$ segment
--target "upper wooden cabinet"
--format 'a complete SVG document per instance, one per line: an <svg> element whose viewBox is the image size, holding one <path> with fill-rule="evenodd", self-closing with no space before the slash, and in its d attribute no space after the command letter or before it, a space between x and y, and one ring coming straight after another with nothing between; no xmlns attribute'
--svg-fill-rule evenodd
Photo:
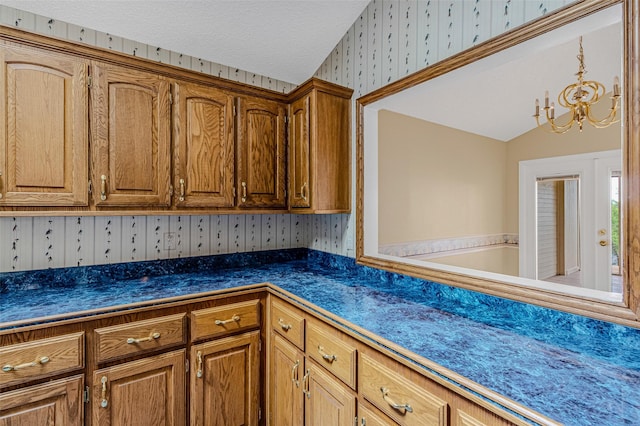
<svg viewBox="0 0 640 426"><path fill-rule="evenodd" d="M48 52L38 49L6 44L0 48L0 129L0 206L86 206L88 202L88 180L87 99L88 94L87 83L88 61L68 55Z"/></svg>
<svg viewBox="0 0 640 426"><path fill-rule="evenodd" d="M233 95L225 91L198 84L178 82L174 84L173 117L174 171L174 185L176 194L175 205L179 207L234 207L234 144Z"/></svg>
<svg viewBox="0 0 640 426"><path fill-rule="evenodd" d="M237 150L238 154L236 178L238 206L249 207L286 208L286 189L285 185L286 161L286 131L285 126L286 104L259 98L240 97L237 101Z"/></svg>
<svg viewBox="0 0 640 426"><path fill-rule="evenodd" d="M171 144L170 89L168 80L155 74L117 66L97 63L92 66L91 109L91 143L93 198L96 206L141 207L169 207L171 202L170 187L170 148Z"/></svg>
<svg viewBox="0 0 640 426"><path fill-rule="evenodd" d="M162 211L213 213L252 212L343 213L351 210L350 114L352 90L313 78L288 95L113 52L2 27L0 31L0 147L0 215L61 213L122 214L152 214Z"/></svg>
<svg viewBox="0 0 640 426"><path fill-rule="evenodd" d="M312 79L298 88L290 95L291 103L289 109L289 205L291 210L297 213L349 213L351 208L350 125L350 107L352 90L316 79Z"/></svg>

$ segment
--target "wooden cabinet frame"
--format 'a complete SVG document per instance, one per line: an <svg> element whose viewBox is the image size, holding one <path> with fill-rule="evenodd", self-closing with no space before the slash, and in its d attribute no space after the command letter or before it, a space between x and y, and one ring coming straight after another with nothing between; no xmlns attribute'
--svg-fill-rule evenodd
<svg viewBox="0 0 640 426"><path fill-rule="evenodd" d="M0 159L0 215L150 215L160 213L193 213L204 214L237 213L286 213L292 199L288 195L287 121L289 104L312 92L305 117L309 124L304 138L309 148L302 153L308 166L302 166L306 177L289 188L301 188L310 205L295 205L295 213L342 213L350 211L351 162L350 155L350 89L313 78L288 95L227 80L120 53L0 26L0 58L10 62L21 58L41 58L40 71L63 69L67 80L62 108L67 121L56 123L58 130L53 141L55 156L48 156L48 145L39 150L39 162L56 161L30 168L30 175L18 174L16 164L24 161L23 150L35 151L40 139L30 136L28 144L17 144L15 138L0 139ZM37 113L39 104L14 97L10 84L0 88L0 95L22 102L37 117L52 115ZM12 103L0 107L0 128L11 128ZM32 126L19 128L37 134L40 121L32 120ZM0 72L2 80L11 79L11 70Z"/></svg>

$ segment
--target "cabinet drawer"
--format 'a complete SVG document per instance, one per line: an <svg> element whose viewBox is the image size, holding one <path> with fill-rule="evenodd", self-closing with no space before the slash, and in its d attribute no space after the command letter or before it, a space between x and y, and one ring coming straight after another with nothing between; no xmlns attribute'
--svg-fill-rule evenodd
<svg viewBox="0 0 640 426"><path fill-rule="evenodd" d="M355 390L356 384L356 347L346 341L348 337L337 330L332 329L328 326L319 323L309 322L307 329L307 354L349 386Z"/></svg>
<svg viewBox="0 0 640 426"><path fill-rule="evenodd" d="M303 315L296 309L285 305L276 301L272 302L271 317L271 327L300 349L304 351L305 321Z"/></svg>
<svg viewBox="0 0 640 426"><path fill-rule="evenodd" d="M0 347L0 386L13 384L82 368L84 364L84 332L71 334L12 345Z"/></svg>
<svg viewBox="0 0 640 426"><path fill-rule="evenodd" d="M434 425L447 425L447 402L433 395L422 388L417 386L401 375L365 354L361 353L359 371L360 376L359 380L362 396L401 425L411 426Z"/></svg>
<svg viewBox="0 0 640 426"><path fill-rule="evenodd" d="M260 301L258 299L206 309L199 310L191 312L191 341L207 338L217 337L235 332L256 328L260 326Z"/></svg>
<svg viewBox="0 0 640 426"><path fill-rule="evenodd" d="M101 328L94 330L96 349L96 358L98 363L171 346L185 343L185 313L179 314Z"/></svg>

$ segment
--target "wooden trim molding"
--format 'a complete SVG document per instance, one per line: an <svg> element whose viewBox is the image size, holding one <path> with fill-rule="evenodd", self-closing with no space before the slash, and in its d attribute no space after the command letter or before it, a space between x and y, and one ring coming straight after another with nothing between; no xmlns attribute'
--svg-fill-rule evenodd
<svg viewBox="0 0 640 426"><path fill-rule="evenodd" d="M640 0L584 0L568 6L455 55L359 98L356 102L356 215L356 258L359 264L461 287L509 299L531 303L555 309L634 327L640 327L640 217L640 39ZM623 4L624 52L624 129L623 156L625 185L623 197L623 232L625 243L623 249L623 302L619 304L583 298L546 290L541 290L469 275L453 273L431 268L379 258L374 255L365 255L364 248L364 165L364 110L367 105L491 55L610 7L616 4Z"/></svg>

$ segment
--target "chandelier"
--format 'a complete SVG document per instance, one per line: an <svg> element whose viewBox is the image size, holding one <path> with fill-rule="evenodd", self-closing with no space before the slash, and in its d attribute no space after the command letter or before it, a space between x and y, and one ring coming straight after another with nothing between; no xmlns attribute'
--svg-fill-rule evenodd
<svg viewBox="0 0 640 426"><path fill-rule="evenodd" d="M579 38L580 48L577 57L579 61L579 68L577 73L578 81L565 87L558 95L558 103L570 111L570 120L564 124L560 124L555 121L555 103L549 103L549 92L545 91L545 102L544 111L552 132L561 134L566 132L577 124L581 133L585 120L596 128L604 128L616 122L615 118L618 109L620 96L620 88L618 76L614 78L612 100L611 107L607 116L601 119L593 117L591 107L598 102L605 93L604 85L596 81L584 80L585 69L582 42L582 37ZM540 100L536 99L534 117L538 126L541 127L540 118Z"/></svg>

